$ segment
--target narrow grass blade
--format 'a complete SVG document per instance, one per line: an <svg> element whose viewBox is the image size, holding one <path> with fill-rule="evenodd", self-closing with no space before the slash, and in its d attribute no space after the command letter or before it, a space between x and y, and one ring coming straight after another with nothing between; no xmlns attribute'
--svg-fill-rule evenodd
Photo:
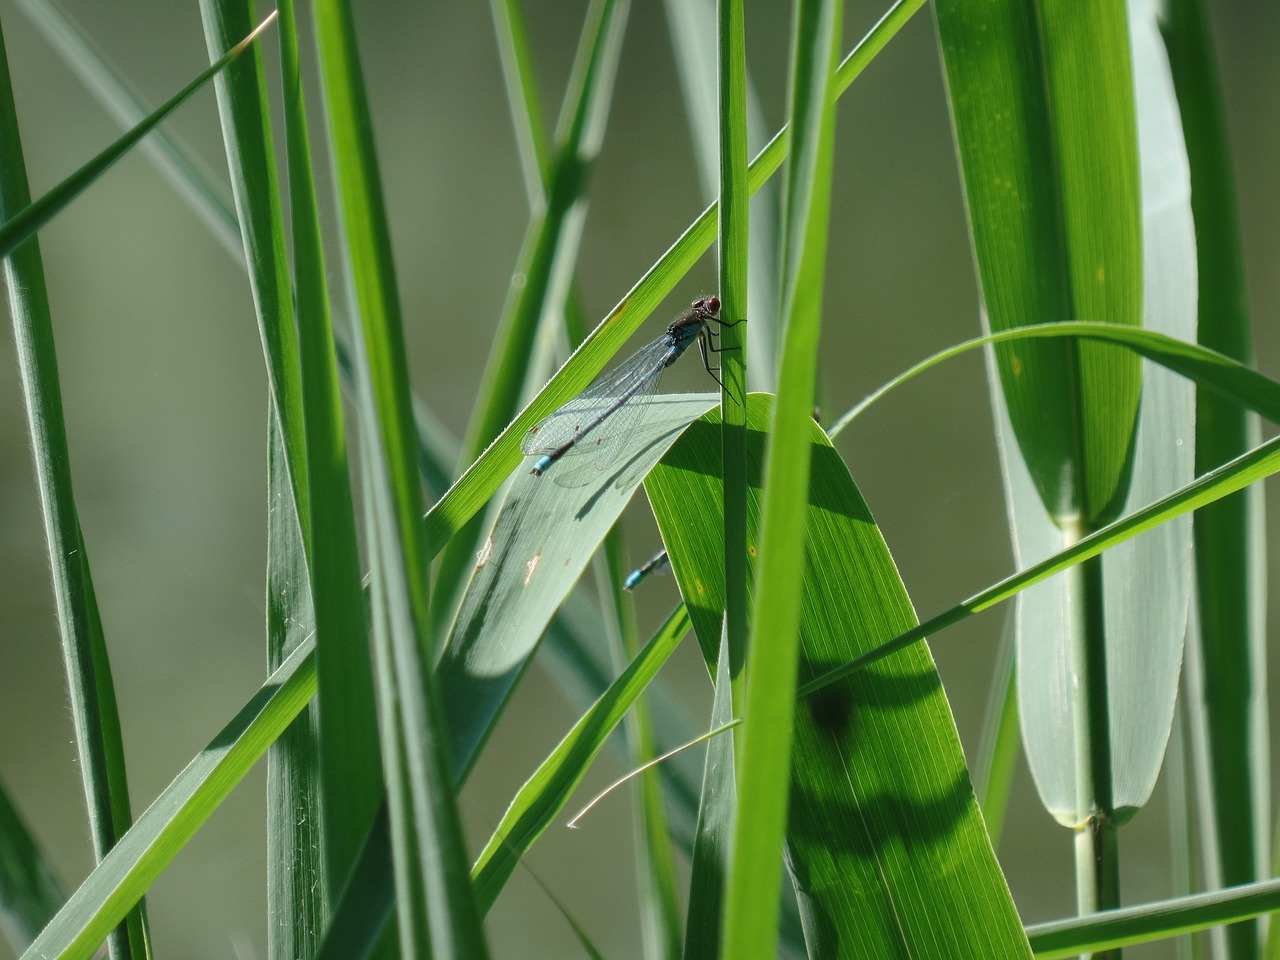
<svg viewBox="0 0 1280 960"><path fill-rule="evenodd" d="M64 7L52 0L18 0L18 5L28 16L65 63L123 129L128 130L143 122L148 114L143 99L122 72L113 65L87 32ZM160 127L140 141L139 146L228 253L243 266L243 246L238 223L225 190L200 159L166 127Z"/></svg>
<svg viewBox="0 0 1280 960"><path fill-rule="evenodd" d="M1280 909L1280 879L1261 882L1119 910L1108 911L1084 917L1029 926L1027 932L1036 956L1045 960L1054 960L1088 952L1166 939L1224 924L1239 922Z"/></svg>
<svg viewBox="0 0 1280 960"><path fill-rule="evenodd" d="M562 809L610 734L677 646L689 627L689 617L683 609L679 609L665 623L636 658L565 737L514 797L506 813L477 859L472 871L478 897L486 910L491 906L520 859Z"/></svg>
<svg viewBox="0 0 1280 960"><path fill-rule="evenodd" d="M634 703L624 723L631 771L594 799L566 825L575 828L586 809L634 778L632 813L636 855L637 891L643 955L651 960L681 960L682 900L677 882L670 827L665 808L658 766L660 759L648 696L642 694ZM623 531L616 526L608 534L594 561L597 589L612 611L609 648L616 663L631 663L640 653L635 606L622 584L631 567L626 555Z"/></svg>
<svg viewBox="0 0 1280 960"><path fill-rule="evenodd" d="M385 716L394 721L383 726L384 767L389 788L400 913L401 949L413 957L429 950L436 958L483 958L488 953L469 878L438 693L429 663L428 555L421 525L422 505L417 466L417 447L401 317L369 104L358 53L353 12L342 0L323 0L315 6L322 81L343 230L343 259L361 336L356 338L356 370L360 391L358 403L370 530L375 643L379 653Z"/></svg>
<svg viewBox="0 0 1280 960"><path fill-rule="evenodd" d="M722 318L731 323L747 319L749 232L748 212L746 86L744 16L742 0L719 0L717 29L719 112L719 290ZM746 677L744 672L749 630L748 605L746 434L747 338L743 323L725 328L721 339L721 401L726 594L724 629L728 640L733 709L739 713L745 706ZM740 731L734 731L734 742L741 746Z"/></svg>
<svg viewBox="0 0 1280 960"><path fill-rule="evenodd" d="M544 202L538 204L531 218L479 391L479 398L463 446L464 463L479 456L518 411L540 318L562 313L585 223L587 186L604 136L610 100L629 9L629 0L593 0L588 12L564 103ZM481 519L474 519L450 541L442 559L436 584L439 601L438 625L446 622L483 534Z"/></svg>
<svg viewBox="0 0 1280 960"><path fill-rule="evenodd" d="M216 82L224 143L239 219L275 414L279 417L288 471L304 542L309 551L310 520L306 478L304 429L301 410L301 380L291 280L287 267L284 230L261 53L256 47L248 57L228 66ZM211 52L224 48L229 38L242 35L250 22L248 5L242 0L199 0L207 44Z"/></svg>
<svg viewBox="0 0 1280 960"><path fill-rule="evenodd" d="M718 67L705 53L705 38L716 32L717 9L722 9L715 0L667 0L664 4L677 73L680 78L692 142L705 197L714 198L720 193L719 121L720 117ZM749 269L747 273L748 295L746 309L740 313L750 319L745 332L751 360L747 373L749 389L772 391L776 388L779 293L777 258L780 204L777 183L769 182L760 189L750 206ZM746 128L748 145L764 142L766 130L759 101L746 74ZM725 300L725 283L722 278L719 285L720 299Z"/></svg>
<svg viewBox="0 0 1280 960"><path fill-rule="evenodd" d="M1269 875L1271 816L1268 700L1262 683L1266 653L1263 489L1258 485L1197 512L1194 521L1199 616L1187 655L1200 657L1204 686L1188 708L1209 749L1195 761L1206 872L1210 885L1226 887ZM1176 0L1164 7L1162 26L1186 141L1197 244L1199 288L1197 337L1201 343L1246 363L1252 358L1252 347L1235 179L1207 9L1199 0ZM1196 406L1196 472L1205 472L1243 452L1261 440L1257 418L1214 395L1201 391ZM1223 931L1236 960L1257 956L1258 924L1246 921Z"/></svg>
<svg viewBox="0 0 1280 960"><path fill-rule="evenodd" d="M23 955L21 960L87 960L194 834L315 695L315 674L311 643L303 643L271 675L258 692L165 789L81 885Z"/></svg>
<svg viewBox="0 0 1280 960"><path fill-rule="evenodd" d="M313 956L327 921L327 894L320 786L317 702L313 699L267 752L267 863L268 955L272 958L308 958ZM267 583L267 658L270 671L279 668L291 653L313 636L315 619L308 586L306 554L303 546L277 420L269 409Z"/></svg>
<svg viewBox="0 0 1280 960"><path fill-rule="evenodd" d="M311 515L309 575L314 608L319 679L318 716L326 875L329 895L335 896L346 880L384 794L381 771L365 597L348 462L338 364L322 246L298 49L299 44L292 0L281 0L281 68L285 91L284 110L289 178L289 209L292 230L307 473Z"/></svg>
<svg viewBox="0 0 1280 960"><path fill-rule="evenodd" d="M784 192L784 244L781 252L783 285L783 336L777 400L772 410L759 545L760 559L746 660L745 702L740 707L744 722L737 758L738 798L723 923L723 949L732 957L770 957L777 951L781 862L778 856L787 827L793 727L795 720L794 687L799 666L805 523L810 481L810 444L808 433L814 401L834 157L836 89L833 76L838 60L843 8L840 0L800 0L793 19L789 104L792 148ZM744 556L725 557L741 571Z"/></svg>
<svg viewBox="0 0 1280 960"><path fill-rule="evenodd" d="M1280 437L1257 447L1156 502L1138 510L1078 541L1068 548L1007 578L915 627L884 642L860 657L835 667L801 686L797 695L805 697L943 629L1014 596L1026 588L1103 552L1117 543L1154 528L1163 523L1217 501L1280 471Z"/></svg>
<svg viewBox="0 0 1280 960"><path fill-rule="evenodd" d="M72 175L35 202L29 200L20 208L5 211L5 219L0 228L0 256L6 256L18 245L46 224L177 107L247 49L256 38L276 18L273 12L255 29L140 124L112 144Z"/></svg>
<svg viewBox="0 0 1280 960"><path fill-rule="evenodd" d="M684 948L684 958L720 957L723 894L731 853L732 827L736 806L734 753L732 737L712 739L707 749L698 812L697 830L692 853ZM715 728L727 723L732 719L727 638L722 636L721 647L716 662L715 692L710 723Z"/></svg>
<svg viewBox="0 0 1280 960"><path fill-rule="evenodd" d="M1016 762L1022 748L1017 701L1017 688L1013 636L1010 623L1001 639L1001 649L997 656L978 755L973 767L976 791L986 827L994 849L999 850Z"/></svg>
<svg viewBox="0 0 1280 960"><path fill-rule="evenodd" d="M551 149L547 141L546 128L540 105L540 95L534 73L529 41L521 0L489 0L498 40L498 48L525 184L530 209L535 209L543 202L546 186L550 179Z"/></svg>
<svg viewBox="0 0 1280 960"><path fill-rule="evenodd" d="M26 243L5 248L3 271L13 325L52 576L61 641L94 856L100 862L132 823L120 722L106 644L72 486L71 463L44 268L37 240L32 236ZM0 33L0 218L10 223L32 207L4 41ZM112 959L150 956L144 909L141 905L129 915L128 924L112 935L109 947Z"/></svg>
<svg viewBox="0 0 1280 960"><path fill-rule="evenodd" d="M1019 921L983 828L952 718L926 646L916 645L905 660L889 660L859 676L855 685L838 687L793 706L796 726L787 847L811 956L1011 957L1028 955ZM883 632L901 630L915 619L888 550L847 469L812 419L804 430L812 452L812 480L802 524L806 534L801 620L801 679L808 680L854 652L872 650ZM718 426L713 412L686 432L646 484L701 646L718 642L723 589L721 527L714 495L719 486ZM760 546L758 522L769 398L752 395L748 406L749 544ZM779 859L782 845L766 854Z"/></svg>
<svg viewBox="0 0 1280 960"><path fill-rule="evenodd" d="M843 415L828 432L834 438L854 419L887 393L940 363L982 346L1023 338L1084 337L1103 343L1122 346L1207 388L1231 403L1259 413L1280 424L1280 382L1266 376L1227 355L1156 331L1115 325L1080 322L1064 322L1017 328L968 340L926 358L874 391Z"/></svg>
<svg viewBox="0 0 1280 960"><path fill-rule="evenodd" d="M15 954L23 952L65 902L66 897L43 852L4 788L0 784L0 931L8 941Z"/></svg>

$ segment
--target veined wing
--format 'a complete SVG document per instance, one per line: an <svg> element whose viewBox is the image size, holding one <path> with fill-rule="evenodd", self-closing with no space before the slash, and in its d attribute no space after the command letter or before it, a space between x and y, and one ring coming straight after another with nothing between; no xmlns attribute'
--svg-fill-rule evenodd
<svg viewBox="0 0 1280 960"><path fill-rule="evenodd" d="M521 449L525 455L550 453L577 437L580 432L614 404L642 378L650 378L655 382L642 384L624 406L628 406L652 393L660 376L653 378L652 374L670 348L670 337L664 334L642 347L619 365L603 374L580 394L540 421L526 433L522 440ZM615 420L625 412L620 409L586 436L593 438L600 431L612 432L615 425L620 426L627 422ZM583 452L573 448L565 456Z"/></svg>

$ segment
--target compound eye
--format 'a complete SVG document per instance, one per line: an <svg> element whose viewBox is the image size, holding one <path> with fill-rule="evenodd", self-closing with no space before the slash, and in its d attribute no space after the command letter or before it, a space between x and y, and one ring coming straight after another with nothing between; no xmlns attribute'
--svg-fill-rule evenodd
<svg viewBox="0 0 1280 960"><path fill-rule="evenodd" d="M706 308L710 313L714 314L719 311L721 304L719 298L715 296L710 296L712 297L705 298L703 302Z"/></svg>

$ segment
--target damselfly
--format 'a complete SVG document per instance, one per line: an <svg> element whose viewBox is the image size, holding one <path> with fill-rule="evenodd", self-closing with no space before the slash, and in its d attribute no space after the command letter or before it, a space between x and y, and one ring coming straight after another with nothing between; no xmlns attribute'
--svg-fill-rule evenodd
<svg viewBox="0 0 1280 960"><path fill-rule="evenodd" d="M719 297L709 296L694 301L687 312L670 323L665 333L643 347L617 367L604 375L582 393L531 428L521 442L524 455L540 455L530 472L540 476L563 456L591 454L596 472L602 472L611 464L638 423L665 370L696 340L706 369L720 383L719 378L709 359L709 352L719 352L712 339L715 331L710 325L731 326L741 321L722 321L717 316L720 306Z"/></svg>

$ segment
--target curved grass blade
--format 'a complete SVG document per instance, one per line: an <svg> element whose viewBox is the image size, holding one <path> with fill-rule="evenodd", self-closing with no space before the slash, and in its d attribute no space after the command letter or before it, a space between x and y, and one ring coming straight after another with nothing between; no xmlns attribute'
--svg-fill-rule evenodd
<svg viewBox="0 0 1280 960"><path fill-rule="evenodd" d="M24 205L20 210L8 211L0 231L0 256L6 256L23 241L39 230L135 145L170 113L248 48L276 17L273 11L249 34L141 123L115 142L38 200Z"/></svg>
<svg viewBox="0 0 1280 960"><path fill-rule="evenodd" d="M1024 338L1083 337L1125 347L1208 388L1224 399L1258 413L1280 424L1280 381L1273 380L1237 360L1208 348L1155 331L1115 325L1074 321L1013 328L1005 331L968 340L930 356L893 378L854 406L833 425L828 434L834 438L871 405L895 388L944 361L989 344Z"/></svg>
<svg viewBox="0 0 1280 960"><path fill-rule="evenodd" d="M787 845L809 949L816 956L893 957L1028 956L1014 907L989 845L969 783L958 738L927 648L919 644L909 659L888 661L858 677L857 685L832 688L815 699L793 704L796 729ZM811 419L804 433L812 448L812 480L805 512L804 590L801 609L802 679L818 676L835 661L873 647L882 632L900 630L915 619L891 557L846 467ZM702 648L719 643L723 586L722 529L715 496L720 482L718 426L714 411L692 426L645 484ZM758 522L769 398L753 394L748 402L749 544L759 547Z"/></svg>

